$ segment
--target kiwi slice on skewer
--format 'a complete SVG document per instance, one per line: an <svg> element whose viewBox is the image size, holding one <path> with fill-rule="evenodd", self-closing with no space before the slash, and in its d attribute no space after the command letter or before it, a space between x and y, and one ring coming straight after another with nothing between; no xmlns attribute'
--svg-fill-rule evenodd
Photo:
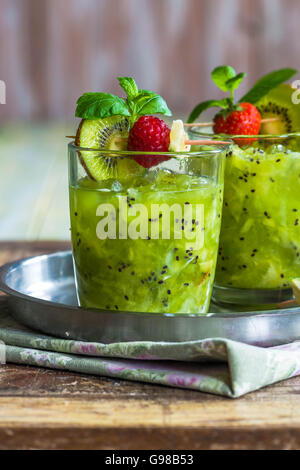
<svg viewBox="0 0 300 470"><path fill-rule="evenodd" d="M276 120L270 122L262 123L260 131L260 134L267 134L280 135L300 131L300 106L292 103L292 94L296 91L293 87L287 84L282 84L272 90L259 101L256 105L263 119L270 118L276 118Z"/></svg>
<svg viewBox="0 0 300 470"><path fill-rule="evenodd" d="M127 140L130 126L128 119L121 116L113 116L103 119L91 119L93 120L84 119L80 122L75 139L75 145L82 147L100 150L110 150L111 154L104 154L98 151L93 152L81 150L79 156L82 164L89 178L96 181L100 181L116 177L120 178L125 177L129 174L136 174L139 170L140 166L132 159L128 157L117 157L114 151L127 150Z"/></svg>

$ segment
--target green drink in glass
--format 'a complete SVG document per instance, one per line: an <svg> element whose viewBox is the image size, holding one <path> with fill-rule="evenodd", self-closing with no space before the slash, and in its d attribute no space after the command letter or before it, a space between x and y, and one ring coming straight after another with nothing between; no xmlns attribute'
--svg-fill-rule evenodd
<svg viewBox="0 0 300 470"><path fill-rule="evenodd" d="M300 269L300 135L296 134L288 136L260 137L258 141L242 148L234 144L227 154L225 176L225 187L223 215L216 279L215 295L219 300L232 302L232 298L241 303L252 301L262 303L276 303L291 298L291 283L294 278L299 277Z"/></svg>
<svg viewBox="0 0 300 470"><path fill-rule="evenodd" d="M191 122L203 111L211 106L217 106L221 108L214 118L212 125L214 134L226 134L233 142L231 148L226 150L223 215L214 292L214 300L220 303L235 304L248 308L253 305L269 308L293 299L292 281L300 276L300 132L300 107L293 102L298 91L291 86L283 83L297 72L293 69L283 69L272 72L258 81L236 104L233 99L233 92L246 74L237 74L230 66L221 66L212 71L212 78L216 85L224 91L229 91L231 96L221 100L212 100L198 105L190 115ZM191 130L195 139L200 137L199 127Z"/></svg>
<svg viewBox="0 0 300 470"><path fill-rule="evenodd" d="M96 182L85 176L78 155L82 150L71 143L69 148L70 168L70 208L72 241L79 301L81 306L95 308L142 312L187 313L203 314L208 311L215 270L219 238L223 193L223 157L221 149L213 149L186 155L170 155L170 159L151 170L144 169L140 175L132 173ZM119 159L128 160L128 168L133 168L132 154L127 152L125 157L118 152L111 152L106 157Z"/></svg>

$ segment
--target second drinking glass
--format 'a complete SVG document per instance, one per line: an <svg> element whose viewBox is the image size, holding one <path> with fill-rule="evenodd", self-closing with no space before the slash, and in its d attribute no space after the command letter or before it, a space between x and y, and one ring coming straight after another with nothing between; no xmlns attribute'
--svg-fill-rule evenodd
<svg viewBox="0 0 300 470"><path fill-rule="evenodd" d="M243 305L262 305L271 306L293 298L291 280L299 277L300 267L300 133L283 135L239 136L230 136L235 142L226 153L226 159L223 216L214 295L216 302ZM194 128L193 135L199 138L200 133Z"/></svg>

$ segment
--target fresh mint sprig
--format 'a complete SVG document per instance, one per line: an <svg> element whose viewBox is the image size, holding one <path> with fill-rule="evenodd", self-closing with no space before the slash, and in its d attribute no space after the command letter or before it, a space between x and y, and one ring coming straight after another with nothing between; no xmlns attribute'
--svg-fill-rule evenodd
<svg viewBox="0 0 300 470"><path fill-rule="evenodd" d="M93 119L104 118L116 115L129 117L133 123L139 116L147 114L162 114L170 117L172 114L165 101L161 96L154 92L147 90L139 89L134 79L130 77L118 77L119 82L126 94L126 99L107 93L85 93L78 99L75 116L86 119Z"/></svg>
<svg viewBox="0 0 300 470"><path fill-rule="evenodd" d="M270 91L278 86L282 83L290 79L293 75L297 73L297 70L289 68L281 69L270 73L263 77L251 88L249 92L242 97L236 104L234 101L234 91L242 82L246 75L245 73L238 73L230 66L222 65L214 69L211 74L212 79L218 88L225 92L230 92L230 96L220 100L211 100L200 103L192 111L187 121L188 123L192 123L207 109L211 107L216 107L221 108L221 113L228 114L232 111L240 109L238 103L247 102L254 104L257 102Z"/></svg>
<svg viewBox="0 0 300 470"><path fill-rule="evenodd" d="M234 91L240 84L243 80L246 75L245 73L236 74L235 70L230 66L219 66L214 69L211 74L211 77L214 82L221 90L226 92L230 90L230 99L233 105L234 95Z"/></svg>

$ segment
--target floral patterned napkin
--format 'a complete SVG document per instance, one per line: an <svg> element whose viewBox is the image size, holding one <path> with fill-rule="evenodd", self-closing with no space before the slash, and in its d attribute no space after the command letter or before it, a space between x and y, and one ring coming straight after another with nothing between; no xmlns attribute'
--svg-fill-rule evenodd
<svg viewBox="0 0 300 470"><path fill-rule="evenodd" d="M32 331L17 323L10 315L3 302L0 311L0 341L5 342L6 362L11 363L26 364L56 369L62 369L77 372L184 388L235 398L265 386L300 374L300 342L269 348L262 348L220 338L178 343L154 342L138 342L116 343L108 345L71 340L59 339Z"/></svg>

